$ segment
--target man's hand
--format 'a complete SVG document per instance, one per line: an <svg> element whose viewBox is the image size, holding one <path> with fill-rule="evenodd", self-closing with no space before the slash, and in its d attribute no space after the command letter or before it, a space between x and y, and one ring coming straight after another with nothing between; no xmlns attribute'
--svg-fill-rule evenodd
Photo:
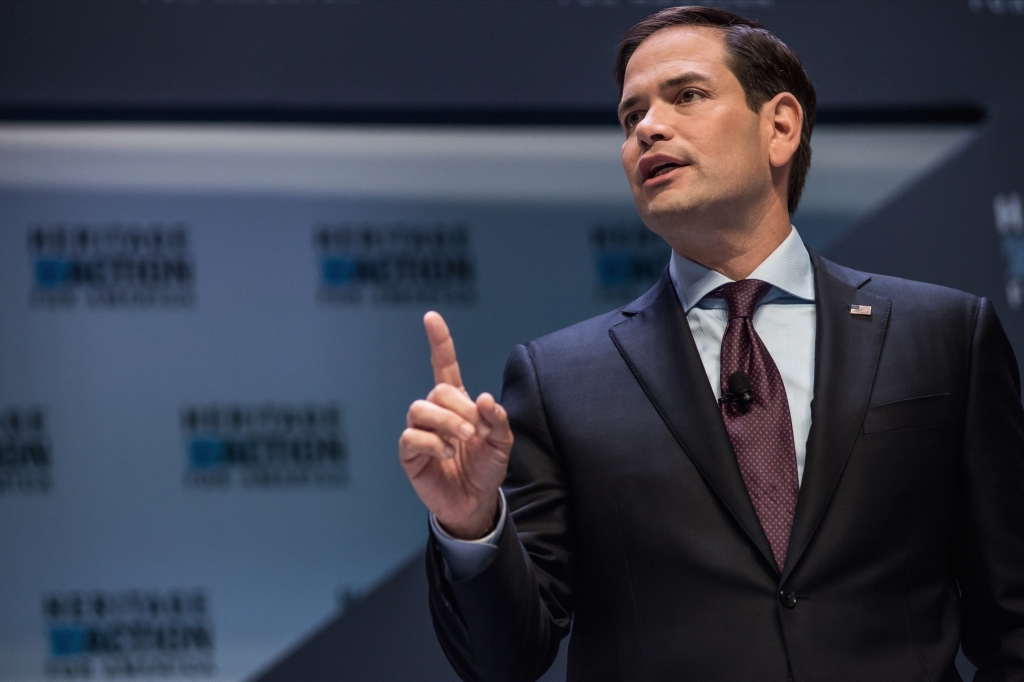
<svg viewBox="0 0 1024 682"><path fill-rule="evenodd" d="M506 412L489 393L482 393L474 402L462 384L453 341L443 318L437 312L428 312L423 319L430 346L435 386L426 399L414 401L407 413L407 426L399 441L400 461L417 494L447 532L457 538L469 540L481 538L492 528L498 507L500 485L505 478L513 437Z"/></svg>

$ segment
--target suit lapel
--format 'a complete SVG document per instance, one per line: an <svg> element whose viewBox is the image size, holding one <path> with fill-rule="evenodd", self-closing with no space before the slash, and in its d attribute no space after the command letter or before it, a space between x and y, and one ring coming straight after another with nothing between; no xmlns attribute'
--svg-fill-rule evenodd
<svg viewBox="0 0 1024 682"><path fill-rule="evenodd" d="M628 318L609 329L611 338L639 383L689 458L771 566L776 566L770 546L747 493L717 404L681 305L667 273L655 288L624 311Z"/></svg>
<svg viewBox="0 0 1024 682"><path fill-rule="evenodd" d="M808 438L805 468L793 524L783 578L787 578L808 546L829 504L860 430L870 397L890 310L890 301L859 289L870 280L870 276L840 267L811 252L815 273L817 322L816 326L814 396L811 407L812 424ZM871 306L871 316L850 314L850 306L859 305Z"/></svg>

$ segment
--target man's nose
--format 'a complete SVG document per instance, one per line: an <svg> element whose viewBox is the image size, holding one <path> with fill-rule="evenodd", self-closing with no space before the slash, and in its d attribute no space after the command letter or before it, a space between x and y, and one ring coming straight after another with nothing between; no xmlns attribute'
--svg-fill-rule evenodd
<svg viewBox="0 0 1024 682"><path fill-rule="evenodd" d="M671 138L673 132L667 122L667 113L664 106L656 104L650 107L636 127L636 135L639 142L645 146L649 146L658 141L662 141Z"/></svg>

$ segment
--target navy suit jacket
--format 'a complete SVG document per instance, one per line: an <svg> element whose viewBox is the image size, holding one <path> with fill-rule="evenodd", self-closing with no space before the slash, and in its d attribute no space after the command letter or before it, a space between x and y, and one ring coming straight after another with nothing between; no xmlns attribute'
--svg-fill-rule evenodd
<svg viewBox="0 0 1024 682"><path fill-rule="evenodd" d="M535 680L549 667L571 625L567 673L570 680L646 681L679 680L786 682L789 669L795 682L932 682L960 680L953 662L961 641L981 680L1024 680L1024 419L1016 359L990 302L952 289L852 271L812 254L816 286L817 324L814 396L806 465L784 570L780 574L744 486L724 425L681 306L667 274L642 298L618 310L515 348L507 364L502 398L517 437L504 487L510 512L494 560L481 574L463 581L450 581L434 541L428 545L427 566L434 626L446 655L464 680ZM850 315L855 304L871 306L871 316Z"/></svg>

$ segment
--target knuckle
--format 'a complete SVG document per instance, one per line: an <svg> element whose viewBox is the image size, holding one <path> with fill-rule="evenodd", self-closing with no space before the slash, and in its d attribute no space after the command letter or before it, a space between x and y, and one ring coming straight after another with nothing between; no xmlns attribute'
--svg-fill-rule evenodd
<svg viewBox="0 0 1024 682"><path fill-rule="evenodd" d="M420 399L415 401L410 407L409 416L414 419L421 419L432 409L432 405L429 401Z"/></svg>
<svg viewBox="0 0 1024 682"><path fill-rule="evenodd" d="M450 384L444 383L440 383L433 388L428 396L428 401L434 404L446 407L458 404L459 391Z"/></svg>
<svg viewBox="0 0 1024 682"><path fill-rule="evenodd" d="M404 449L408 449L412 448L416 439L416 433L414 429L406 428L402 433L399 439L399 446Z"/></svg>

